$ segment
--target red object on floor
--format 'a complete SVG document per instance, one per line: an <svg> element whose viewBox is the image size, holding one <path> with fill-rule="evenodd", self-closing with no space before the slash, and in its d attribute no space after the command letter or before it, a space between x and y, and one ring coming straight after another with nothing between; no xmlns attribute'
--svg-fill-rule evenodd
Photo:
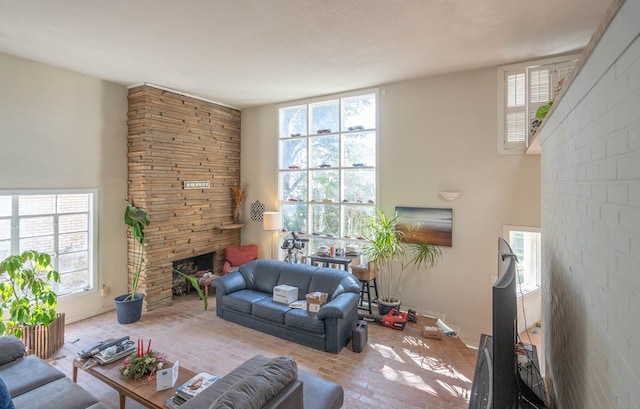
<svg viewBox="0 0 640 409"><path fill-rule="evenodd" d="M390 328L399 330L403 330L406 325L407 319L407 314L399 311L393 308L389 313L382 317L382 325Z"/></svg>

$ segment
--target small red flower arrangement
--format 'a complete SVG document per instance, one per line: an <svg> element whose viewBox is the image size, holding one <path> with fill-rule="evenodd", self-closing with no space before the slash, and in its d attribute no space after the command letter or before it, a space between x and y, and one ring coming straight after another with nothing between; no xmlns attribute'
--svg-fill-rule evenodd
<svg viewBox="0 0 640 409"><path fill-rule="evenodd" d="M161 369L166 361L166 357L164 354L151 350L151 340L149 340L146 351L144 351L144 345L142 340L138 338L138 343L137 350L124 360L124 365L120 371L122 379L132 379L137 380L146 375L153 376L157 369Z"/></svg>

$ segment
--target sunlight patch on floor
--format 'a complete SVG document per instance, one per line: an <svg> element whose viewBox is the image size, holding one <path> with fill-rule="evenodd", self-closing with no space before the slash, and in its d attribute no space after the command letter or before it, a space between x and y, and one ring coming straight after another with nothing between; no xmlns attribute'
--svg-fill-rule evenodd
<svg viewBox="0 0 640 409"><path fill-rule="evenodd" d="M372 344L371 346L374 350L378 351L383 358L392 359L393 359L399 362L404 363L404 362L401 358L392 347L380 344Z"/></svg>

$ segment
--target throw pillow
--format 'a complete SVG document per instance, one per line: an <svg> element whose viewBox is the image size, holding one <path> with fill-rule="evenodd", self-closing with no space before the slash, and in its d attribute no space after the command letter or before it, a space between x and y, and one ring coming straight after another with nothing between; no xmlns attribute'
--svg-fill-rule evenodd
<svg viewBox="0 0 640 409"><path fill-rule="evenodd" d="M10 394L3 380L0 377L0 409L15 409L14 405L12 402Z"/></svg>
<svg viewBox="0 0 640 409"><path fill-rule="evenodd" d="M16 360L24 356L25 351L25 347L21 340L13 336L2 336L0 339L0 366L5 364Z"/></svg>
<svg viewBox="0 0 640 409"><path fill-rule="evenodd" d="M272 400L283 390L294 381L297 379L297 364L289 355L272 359L271 361L259 367L254 371L240 380L226 391L208 407L210 409L259 409Z"/></svg>

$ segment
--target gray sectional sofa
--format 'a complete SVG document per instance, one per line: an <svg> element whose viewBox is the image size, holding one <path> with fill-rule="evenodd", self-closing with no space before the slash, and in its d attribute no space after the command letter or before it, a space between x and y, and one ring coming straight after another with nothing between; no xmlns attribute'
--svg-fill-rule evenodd
<svg viewBox="0 0 640 409"><path fill-rule="evenodd" d="M216 289L216 301L217 315L225 319L263 332L328 352L338 353L349 341L357 322L357 307L360 290L359 282L356 277L346 271L302 264L294 264L262 259L243 264L239 269L214 281ZM273 290L276 285L288 285L298 288L298 299L303 300L308 292L323 292L328 294L328 302L316 313L308 313L304 310L291 308L287 305L274 302L272 298Z"/></svg>
<svg viewBox="0 0 640 409"><path fill-rule="evenodd" d="M289 356L278 357L271 359L260 355L256 355L182 405L179 409L235 409L239 408L250 409L339 409L343 406L344 391L341 386L298 368L296 362Z"/></svg>
<svg viewBox="0 0 640 409"><path fill-rule="evenodd" d="M55 407L69 409L110 409L107 405L101 403L92 395L45 361L34 355L24 356L25 348L22 342L13 336L0 337L0 377L5 383L15 409L42 409Z"/></svg>

